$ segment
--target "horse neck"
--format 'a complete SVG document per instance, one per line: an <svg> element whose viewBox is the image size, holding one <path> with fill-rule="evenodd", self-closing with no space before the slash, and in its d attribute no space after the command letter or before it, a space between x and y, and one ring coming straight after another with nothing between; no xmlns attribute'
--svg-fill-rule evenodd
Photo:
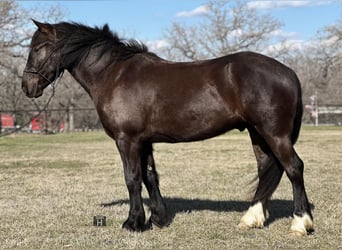
<svg viewBox="0 0 342 250"><path fill-rule="evenodd" d="M87 56L79 62L71 66L67 67L67 69L71 74L81 85L92 98L94 98L94 89L95 85L100 83L103 78L103 74L105 69L109 64L111 58L109 54L104 54L99 60L96 56L95 52L91 50Z"/></svg>
<svg viewBox="0 0 342 250"><path fill-rule="evenodd" d="M84 75L82 68L81 68L77 66L77 67L68 68L69 73L74 77L76 81L80 83L80 84L91 97L90 87L90 85L89 83Z"/></svg>

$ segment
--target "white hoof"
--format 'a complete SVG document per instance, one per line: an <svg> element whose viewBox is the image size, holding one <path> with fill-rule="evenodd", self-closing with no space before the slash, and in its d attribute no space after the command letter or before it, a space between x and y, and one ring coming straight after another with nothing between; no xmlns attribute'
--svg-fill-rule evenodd
<svg viewBox="0 0 342 250"><path fill-rule="evenodd" d="M303 236L307 235L309 230L313 230L313 222L310 216L306 213L301 217L296 215L295 214L291 225L290 232L290 234L298 236Z"/></svg>
<svg viewBox="0 0 342 250"><path fill-rule="evenodd" d="M262 228L264 227L264 223L266 219L265 216L263 209L262 203L260 202L257 203L249 208L245 215L242 217L240 222L238 226L241 229L258 228Z"/></svg>

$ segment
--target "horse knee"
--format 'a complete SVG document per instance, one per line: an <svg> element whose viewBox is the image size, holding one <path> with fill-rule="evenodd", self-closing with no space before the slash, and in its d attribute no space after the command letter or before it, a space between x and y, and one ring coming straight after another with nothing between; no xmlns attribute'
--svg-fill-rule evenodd
<svg viewBox="0 0 342 250"><path fill-rule="evenodd" d="M135 194L140 194L140 193L142 189L141 185L141 181L137 181L133 179L129 179L128 181L126 178L126 185L129 192L129 193L134 195Z"/></svg>

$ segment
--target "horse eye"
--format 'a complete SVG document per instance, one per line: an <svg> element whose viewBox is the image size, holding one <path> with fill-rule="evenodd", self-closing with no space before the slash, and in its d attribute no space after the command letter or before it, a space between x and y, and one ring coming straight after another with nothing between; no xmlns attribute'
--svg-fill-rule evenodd
<svg viewBox="0 0 342 250"><path fill-rule="evenodd" d="M33 51L36 52L37 52L42 49L45 45L44 44L40 44L40 45L33 47Z"/></svg>

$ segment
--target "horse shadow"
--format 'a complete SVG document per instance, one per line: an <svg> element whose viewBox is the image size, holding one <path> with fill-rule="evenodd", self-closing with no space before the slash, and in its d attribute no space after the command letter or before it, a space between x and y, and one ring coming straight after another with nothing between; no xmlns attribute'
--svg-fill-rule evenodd
<svg viewBox="0 0 342 250"><path fill-rule="evenodd" d="M246 201L237 201L235 200L221 201L205 199L191 199L175 197L165 197L164 201L166 205L169 218L171 224L173 220L178 213L190 213L194 211L204 211L206 210L218 212L242 212L247 211L251 203ZM293 210L293 200L282 200L276 199L274 200L270 200L268 204L269 216L266 222L265 227L279 219L286 218L292 216ZM129 204L129 200L125 199L121 199L106 203L102 203L101 206L106 207L114 206L118 205ZM151 204L149 199L143 199L144 205L150 206Z"/></svg>

